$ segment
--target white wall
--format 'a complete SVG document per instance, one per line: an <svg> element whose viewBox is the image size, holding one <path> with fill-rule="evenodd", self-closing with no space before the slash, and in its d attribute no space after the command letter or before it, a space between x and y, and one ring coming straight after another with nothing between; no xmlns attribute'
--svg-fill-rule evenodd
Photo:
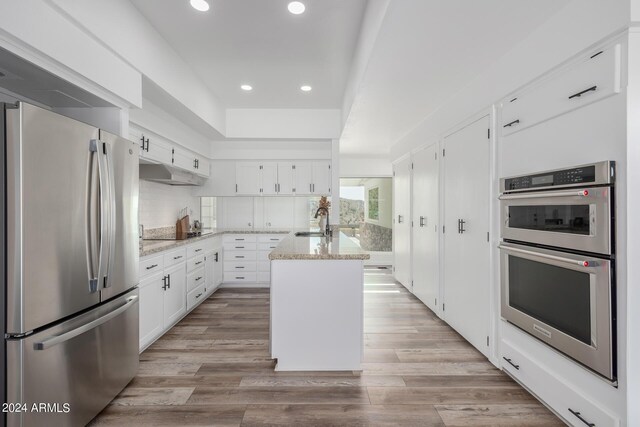
<svg viewBox="0 0 640 427"><path fill-rule="evenodd" d="M353 177L388 177L392 176L392 165L388 158L375 157L371 158L362 157L340 156L340 176L344 178Z"/></svg>
<svg viewBox="0 0 640 427"><path fill-rule="evenodd" d="M240 138L244 139L261 138L290 139L304 138L325 139L338 138L342 128L340 110L336 109L226 109L226 134L227 138Z"/></svg>
<svg viewBox="0 0 640 427"><path fill-rule="evenodd" d="M185 207L189 207L194 212L189 220L199 219L200 215L200 198L193 195L193 187L170 186L163 184L142 180L140 182L139 207L139 223L144 225L145 229L171 226L175 226L177 219L179 210Z"/></svg>
<svg viewBox="0 0 640 427"><path fill-rule="evenodd" d="M640 359L640 266L637 261L640 257L640 226L636 220L627 221L626 243L626 259L636 261L628 263L626 271L628 285L626 302L627 316L627 348L626 359L632 362L627 365L628 375L627 390L628 426L640 425ZM640 31L636 28L632 28L629 40L629 74L627 108L627 182L629 183L627 191L627 211L635 216L640 212L640 141L640 82Z"/></svg>
<svg viewBox="0 0 640 427"><path fill-rule="evenodd" d="M45 1L31 0L27 1L0 1L0 46L15 54L64 79L119 106L140 106L142 91L141 75L138 71L107 46L97 40L71 20L54 5ZM75 2L79 5L86 3L102 3L108 8L113 2ZM95 13L91 20L99 22L104 16Z"/></svg>
<svg viewBox="0 0 640 427"><path fill-rule="evenodd" d="M486 70L480 73L467 87L463 87L434 113L427 117L405 136L394 144L391 150L391 158L396 159L410 151L430 141L436 141L446 132L465 119L485 109L503 97L560 64L591 45L623 29L629 23L629 0L574 0L541 26L521 43Z"/></svg>
<svg viewBox="0 0 640 427"><path fill-rule="evenodd" d="M232 141L216 141L211 144L210 155L210 159L223 160L270 160L331 159L331 140L234 140Z"/></svg>
<svg viewBox="0 0 640 427"><path fill-rule="evenodd" d="M71 20L84 27L85 32L91 34L129 63L179 102L186 106L197 116L219 132L224 133L225 125L225 110L217 98L194 72L135 7L129 0L50 0ZM68 41L73 39L67 39L67 43L62 44L60 48L70 51ZM81 59L86 53L83 49L75 52ZM94 68L101 60L87 62ZM33 3L29 2L2 2L5 3ZM20 22L30 22L26 19Z"/></svg>

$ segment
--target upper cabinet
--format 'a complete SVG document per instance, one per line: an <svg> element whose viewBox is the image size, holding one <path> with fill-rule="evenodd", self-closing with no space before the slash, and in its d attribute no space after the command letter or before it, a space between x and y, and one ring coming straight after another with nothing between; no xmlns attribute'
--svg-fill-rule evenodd
<svg viewBox="0 0 640 427"><path fill-rule="evenodd" d="M236 195L264 195L268 196L281 195L329 195L331 183L331 163L328 159L324 161L313 161L255 162L236 162Z"/></svg>
<svg viewBox="0 0 640 427"><path fill-rule="evenodd" d="M331 194L331 161L304 161L295 163L295 194L300 195L327 195Z"/></svg>
<svg viewBox="0 0 640 427"><path fill-rule="evenodd" d="M541 80L536 84L528 86L523 92L510 96L501 103L501 121L502 135L505 136L602 99L620 92L621 80L621 46L617 44L606 49L591 52L579 60L568 65L562 69Z"/></svg>
<svg viewBox="0 0 640 427"><path fill-rule="evenodd" d="M167 164L205 177L210 176L210 163L208 159L191 151L185 149L167 140L152 133L139 128L132 124L130 127L130 139L139 142L139 155L142 162Z"/></svg>

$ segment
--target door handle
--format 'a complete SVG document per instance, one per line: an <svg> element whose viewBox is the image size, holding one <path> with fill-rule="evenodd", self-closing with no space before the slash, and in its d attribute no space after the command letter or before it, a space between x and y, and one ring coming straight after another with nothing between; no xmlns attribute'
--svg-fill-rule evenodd
<svg viewBox="0 0 640 427"><path fill-rule="evenodd" d="M402 215L398 215L398 223L400 224L404 222L404 217Z"/></svg>
<svg viewBox="0 0 640 427"><path fill-rule="evenodd" d="M169 276L164 276L162 280L163 280L163 284L162 289L166 291L167 287L167 277Z"/></svg>
<svg viewBox="0 0 640 427"><path fill-rule="evenodd" d="M424 216L420 216L419 222L419 226L422 227L426 226L426 218Z"/></svg>
<svg viewBox="0 0 640 427"><path fill-rule="evenodd" d="M539 258L546 259L579 266L587 268L591 268L596 267L599 265L598 261L590 260L576 260L559 256L552 255L516 248L503 245L498 245L498 248L505 251L514 253L519 254L528 255Z"/></svg>
<svg viewBox="0 0 640 427"><path fill-rule="evenodd" d="M110 201L109 194L109 182L105 143L99 140L90 140L90 151L94 152L97 157L100 200L99 250L97 274L94 280L96 291L99 286L105 286L107 278L109 248L108 244L109 236L109 220L110 212L109 205Z"/></svg>
<svg viewBox="0 0 640 427"><path fill-rule="evenodd" d="M597 425L588 421L582 416L580 412L572 410L571 408L568 408L569 412L570 412L582 422L586 425L590 427L594 427Z"/></svg>
<svg viewBox="0 0 640 427"><path fill-rule="evenodd" d="M462 234L467 230L464 227L464 226L466 223L467 222L462 219L459 219L458 222L458 231L461 235Z"/></svg>
<svg viewBox="0 0 640 427"><path fill-rule="evenodd" d="M219 260L219 254L217 251L215 254L215 259L214 257L215 262L218 262Z"/></svg>
<svg viewBox="0 0 640 427"><path fill-rule="evenodd" d="M112 271L113 267L113 261L115 258L116 223L116 208L115 185L115 175L113 161L113 149L112 144L108 142L104 142L107 171L108 171L108 199L109 209L108 224L109 228L108 233L109 246L108 253L106 277L103 283L103 288L111 287L112 284L110 278L113 277Z"/></svg>
<svg viewBox="0 0 640 427"><path fill-rule="evenodd" d="M520 370L520 366L516 364L512 361L512 359L505 357L502 358L511 365L517 370Z"/></svg>
<svg viewBox="0 0 640 427"><path fill-rule="evenodd" d="M130 296L125 304L105 315L81 326L65 333L47 338L40 342L34 343L34 350L45 350L63 342L67 341L93 329L116 317L125 311L138 300L138 296Z"/></svg>
<svg viewBox="0 0 640 427"><path fill-rule="evenodd" d="M153 264L151 265L146 267L146 270L148 270L152 269L159 266L157 265L159 264Z"/></svg>
<svg viewBox="0 0 640 427"><path fill-rule="evenodd" d="M578 98L587 93L592 91L596 91L597 90L597 86L595 84L594 86L574 94L568 97L569 101L570 100L574 98Z"/></svg>
<svg viewBox="0 0 640 427"><path fill-rule="evenodd" d="M499 196L499 200L508 200L531 199L538 198L561 197L588 197L590 193L586 188L582 190L563 191L549 192L539 193L515 194L503 194Z"/></svg>

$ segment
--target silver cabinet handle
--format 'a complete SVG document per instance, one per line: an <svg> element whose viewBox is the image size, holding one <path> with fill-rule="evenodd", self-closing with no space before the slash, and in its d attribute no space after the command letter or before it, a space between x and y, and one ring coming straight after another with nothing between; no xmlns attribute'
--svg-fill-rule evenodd
<svg viewBox="0 0 640 427"><path fill-rule="evenodd" d="M576 260L563 257L540 253L517 248L510 247L503 245L498 245L499 249L509 252L517 253L534 256L540 258L556 261L568 264L575 265L587 268L599 266L599 262L592 260Z"/></svg>
<svg viewBox="0 0 640 427"><path fill-rule="evenodd" d="M404 217L402 215L398 215L398 223L400 224L404 222Z"/></svg>
<svg viewBox="0 0 640 427"><path fill-rule="evenodd" d="M510 200L527 199L538 198L561 197L585 197L589 196L589 190L583 189L585 190L571 191L564 191L550 192L538 193L516 194L503 194L499 196L499 200Z"/></svg>
<svg viewBox="0 0 640 427"><path fill-rule="evenodd" d="M116 317L128 309L129 307L137 302L139 296L132 296L128 298L126 303L113 311L101 317L72 330L60 335L50 337L45 339L40 342L34 343L34 350L45 350L63 342L67 341L84 333L87 332Z"/></svg>

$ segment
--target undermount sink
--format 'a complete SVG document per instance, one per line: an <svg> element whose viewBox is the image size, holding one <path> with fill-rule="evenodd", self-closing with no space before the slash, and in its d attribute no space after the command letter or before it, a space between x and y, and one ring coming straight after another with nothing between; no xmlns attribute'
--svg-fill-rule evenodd
<svg viewBox="0 0 640 427"><path fill-rule="evenodd" d="M297 232L296 231L295 236L306 237L323 237L326 235L322 232L312 232L300 231L302 232Z"/></svg>

